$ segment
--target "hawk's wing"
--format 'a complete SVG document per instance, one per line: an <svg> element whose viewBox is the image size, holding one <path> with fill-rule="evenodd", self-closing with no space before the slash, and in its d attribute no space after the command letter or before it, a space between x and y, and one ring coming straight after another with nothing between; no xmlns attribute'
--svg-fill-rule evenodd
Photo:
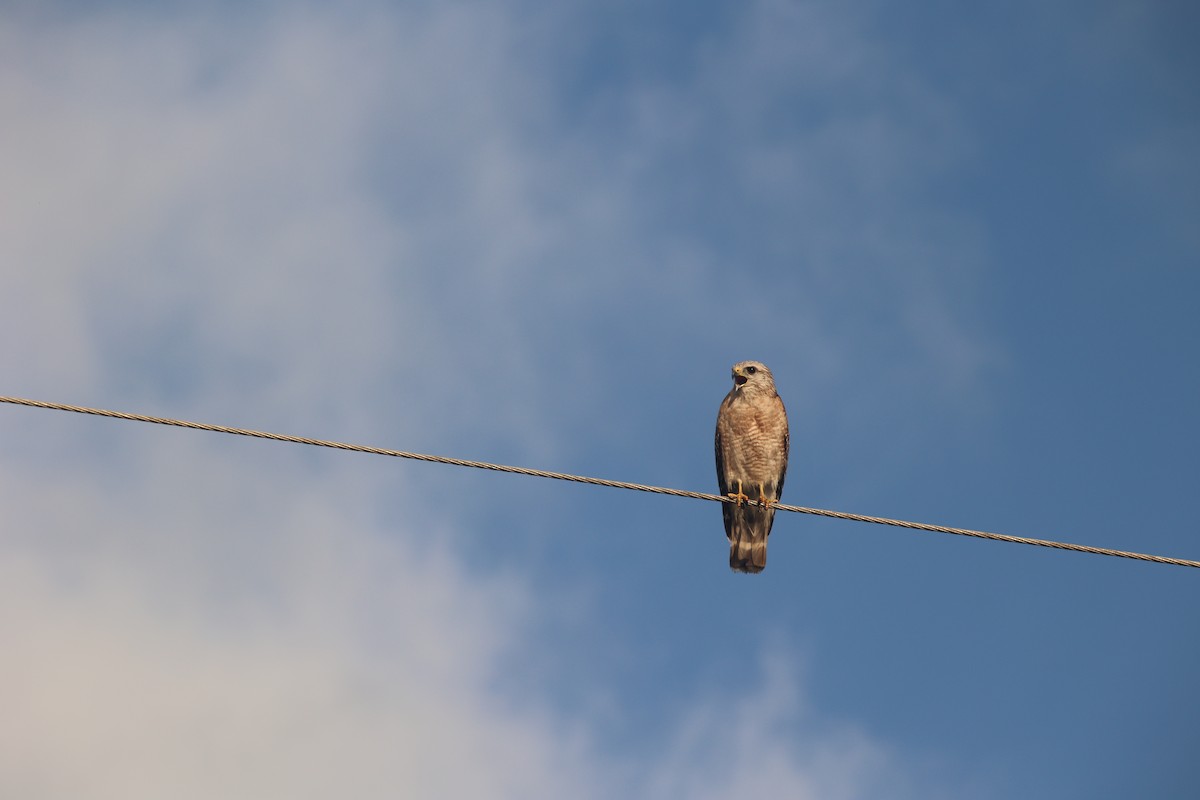
<svg viewBox="0 0 1200 800"><path fill-rule="evenodd" d="M715 438L715 455L717 476L719 489L722 496L728 495L731 491L730 481L727 473L725 456L726 446L722 436L722 417L727 409L723 402L719 412ZM722 502L722 508L724 525L727 536L732 536L733 513L735 508L733 504Z"/></svg>
<svg viewBox="0 0 1200 800"><path fill-rule="evenodd" d="M785 421L781 443L782 459L782 465L777 479L775 495L777 499L781 498L789 460L790 442L790 432L788 426ZM779 412L786 419L786 413L781 399L777 395L774 399L778 407Z"/></svg>

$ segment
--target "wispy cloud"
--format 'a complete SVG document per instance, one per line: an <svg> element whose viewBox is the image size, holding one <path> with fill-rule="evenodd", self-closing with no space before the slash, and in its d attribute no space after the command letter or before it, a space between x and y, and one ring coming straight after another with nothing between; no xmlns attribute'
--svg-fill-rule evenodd
<svg viewBox="0 0 1200 800"><path fill-rule="evenodd" d="M716 691L695 705L681 722L662 760L651 773L649 796L662 797L733 798L767 794L801 798L843 798L876 796L877 791L886 787L892 795L908 793L897 781L901 774L885 749L857 730L816 724L797 685L795 656L769 651L755 670L747 673L745 682Z"/></svg>
<svg viewBox="0 0 1200 800"><path fill-rule="evenodd" d="M881 311L915 316L902 363L967 377L985 350L927 270L908 223L935 224L921 214L860 226L845 214L915 180L909 158L927 133L958 141L936 104L915 87L901 96L920 107L865 117L853 108L787 142L775 137L779 110L835 96L846 77L875 69L851 22L769 1L745 13L731 39L699 49L673 78L643 82L600 104L619 118L598 131L557 118L551 78L505 7L364 8L360 20L311 10L254 12L238 34L213 17L144 18L133 12L2 28L0 240L0 351L17 392L340 438L465 443L486 451L518 448L533 462L575 446L568 434L637 399L617 377L636 367L665 385L704 357L681 352L740 347L771 345L797 369L815 364L815 386L847 379L856 356L873 349L844 320ZM649 754L612 753L590 733L591 721L535 695L527 706L502 689L504 672L544 646L529 576L469 569L453 548L456 508L426 475L400 482L356 461L317 459L172 431L85 432L80 423L21 409L9 416L1 483L8 531L0 556L0 616L10 657L1 660L0 790L19 797L247 797L362 796L607 796L630 787L651 795L860 797L904 774L886 745L851 727L815 722L791 658L769 654L743 685L696 697L692 712L667 722L668 745ZM724 192L730 203L714 216L693 197ZM894 272L871 269L882 252L905 255ZM795 219L795 236L766 242L762 233ZM813 295L842 300L850 312L827 310ZM797 49L777 45L795 31L807 32ZM747 280L741 258L764 262ZM749 334L729 342L730 319Z"/></svg>
<svg viewBox="0 0 1200 800"><path fill-rule="evenodd" d="M314 797L347 790L363 797L392 796L397 789L426 796L535 797L635 795L733 797L759 791L796 797L864 797L887 785L892 796L906 796L910 777L889 748L853 727L821 720L807 705L795 656L775 649L735 685L716 687L694 698L683 715L665 726L669 739L640 756L601 748L588 718L558 711L544 697L502 690L508 670L538 670L539 644L527 638L545 622L522 579L464 572L429 519L408 519L384 535L361 512L365 491L349 476L306 480L298 469L271 480L254 457L233 460L201 439L150 437L123 468L131 482L97 490L98 461L50 476L4 468L3 495L11 536L0 560L0 621L9 655L0 664L6 711L0 729L5 758L0 788L23 797Z"/></svg>
<svg viewBox="0 0 1200 800"><path fill-rule="evenodd" d="M6 754L0 782L6 792L29 797L324 796L340 788L366 797L392 795L397 787L425 796L550 796L584 780L570 743L558 737L555 722L533 710L508 707L488 690L496 670L507 661L524 605L520 586L463 574L430 527L383 539L337 503L311 485L305 501L293 499L304 480L258 481L248 494L249 473L228 467L227 458L184 446L170 449L187 461L104 497L65 478L58 487L71 504L70 513L31 514L10 520L16 530L29 533L23 547L11 541L2 561L5 635L12 655L0 669L7 710L0 732ZM6 486L52 502L43 480L23 486L19 476L6 474ZM38 504L9 502L9 508L36 509ZM140 510L133 519L124 508L130 501ZM220 496L216 508L198 498Z"/></svg>

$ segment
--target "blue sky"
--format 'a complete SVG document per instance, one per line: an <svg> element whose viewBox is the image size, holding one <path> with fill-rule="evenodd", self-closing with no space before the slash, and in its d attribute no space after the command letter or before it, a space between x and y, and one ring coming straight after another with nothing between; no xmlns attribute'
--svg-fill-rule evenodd
<svg viewBox="0 0 1200 800"><path fill-rule="evenodd" d="M1192 502L1198 477L1200 133L1195 11L1170 3L881 4L760 1L738 4L465 2L305 4L8 4L0 15L0 340L5 394L712 491L712 425L734 361L756 358L771 365L793 422L785 502L1200 559ZM731 575L718 508L704 503L12 407L1 409L0 659L0 795L30 798L444 797L1185 798L1200 741L1198 579L1193 570L781 514L762 576Z"/></svg>

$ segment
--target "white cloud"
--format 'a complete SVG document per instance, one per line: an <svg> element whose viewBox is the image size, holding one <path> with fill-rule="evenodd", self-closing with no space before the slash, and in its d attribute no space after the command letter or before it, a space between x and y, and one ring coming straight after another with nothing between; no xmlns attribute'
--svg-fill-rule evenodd
<svg viewBox="0 0 1200 800"><path fill-rule="evenodd" d="M853 728L817 727L797 688L794 657L771 651L747 677L746 683L715 692L691 709L680 725L663 758L651 775L649 796L661 797L720 798L779 796L808 800L878 796L882 788L891 796L905 795L908 789L895 783L902 774L884 748Z"/></svg>
<svg viewBox="0 0 1200 800"><path fill-rule="evenodd" d="M7 655L0 669L6 711L0 730L5 757L0 786L5 795L28 797L316 797L347 791L361 797L393 796L397 788L423 796L559 796L585 774L571 741L543 711L511 707L489 690L498 670L508 664L527 602L518 583L463 574L433 529L418 527L385 539L358 520L346 481L306 483L298 474L273 482L246 465L230 469L228 454L175 440L161 453L162 441L143 457L165 462L118 492L97 492L85 469L60 475L56 492L48 475L28 482L15 472L4 475L12 538L0 564L0 605Z"/></svg>
<svg viewBox="0 0 1200 800"><path fill-rule="evenodd" d="M550 101L513 20L500 8L369 9L361 20L309 11L266 13L232 34L227 19L139 20L135 14L0 28L0 180L0 287L0 353L15 392L337 438L418 441L430 431L499 446L521 441L531 463L563 446L553 427L577 425L621 390L604 385L596 331L651 357L681 341L716 342L711 322L728 303L725 255L698 236L644 237L639 215L670 205L672 191L653 192L645 167L707 124L680 113L698 99L697 86L729 72L719 110L755 128L744 86L779 66L758 61L777 29L753 16L735 54L715 53L695 85L644 88L631 131L639 145L611 174L586 162L612 145L575 133L543 142ZM115 423L103 429L47 412L8 408L0 490L7 531L0 547L0 623L8 655L0 661L0 794L30 798L146 797L611 796L618 788L654 795L852 797L902 773L884 746L851 729L813 726L788 660L774 655L742 685L698 698L661 753L608 753L589 736L589 721L533 695L524 706L500 689L505 671L536 657L541 616L526 577L469 571L450 545L455 510L428 503L426 473L392 474L340 456ZM777 148L732 165L767 206L794 179L830 185L819 166L831 152L844 163L895 138L870 124L820 133L808 158ZM814 300L791 300L818 321L799 322L812 362L844 358ZM852 292L866 273L847 279L830 266L845 239L806 275ZM837 47L835 75L855 70L859 56ZM945 316L935 338L965 335ZM781 325L762 320L759 340L778 333Z"/></svg>
<svg viewBox="0 0 1200 800"><path fill-rule="evenodd" d="M469 389L452 381L491 379L502 369L519 378L524 368L511 326L511 282L520 275L500 276L497 266L515 266L528 229L506 116L518 79L496 64L493 42L506 40L502 22L451 10L442 16L416 13L370 17L353 26L303 12L273 15L257 24L257 35L228 35L211 21L177 25L99 21L10 33L5 48L12 66L2 99L12 125L5 126L5 249L4 293L20 300L4 318L6 354L39 384L61 390L100 361L128 381L126 392L159 394L182 382L188 390L172 399L227 416L253 402L269 404L277 424L381 411L384 387L420 372L453 392L421 410L434 413ZM43 357L59 344L18 335L36 329L66 331L85 348L68 361ZM492 397L492 413L536 434L523 407ZM458 420L477 416L478 405L451 408ZM474 331L484 332L490 348L472 348ZM351 399L344 390L363 387L373 391Z"/></svg>
<svg viewBox="0 0 1200 800"><path fill-rule="evenodd" d="M928 91L866 42L853 20L809 4L762 2L736 20L727 38L697 47L674 80L634 77L619 98L605 97L608 126L557 125L549 67L528 47L527 31L499 5L367 10L335 19L310 9L250 16L240 32L205 16L147 23L132 15L7 32L4 137L6 192L0 223L10 264L0 289L23 300L1 321L6 358L37 386L69 395L71 375L92 384L100 360L125 389L170 402L171 410L234 419L252 402L268 408L275 427L347 426L423 400L407 394L436 383L443 395L417 426L394 414L397 435L409 439L436 426L482 444L524 441L525 458L545 460L574 429L623 397L597 344L661 362L686 350L711 352L724 363L732 344L712 321L735 317L744 331L736 350L775 351L778 372L804 372L809 399L861 395L862 364L882 364L873 381L920 397L917 406L974 393L993 354L969 321L979 257L970 227L923 207L917 187L967 146L951 115ZM28 346L20 331L51 328L69 333L51 351ZM873 340L881 319L903 339ZM723 207L731 213L713 220L696 209ZM912 192L917 202L896 204L889 199Z"/></svg>
<svg viewBox="0 0 1200 800"><path fill-rule="evenodd" d="M509 671L542 670L534 634L547 615L516 576L483 576L464 571L421 511L382 534L370 521L366 469L307 479L299 468L272 468L273 453L232 459L228 447L182 432L139 436L118 468L123 480L101 485L102 457L66 468L23 471L6 465L0 484L10 535L0 558L0 624L7 654L0 664L5 713L0 719L0 793L27 798L318 797L349 793L366 798L410 794L432 797L692 796L732 797L761 792L792 797L858 798L906 777L887 748L847 726L821 724L805 704L793 656L773 651L738 684L697 696L662 747L641 754L605 752L589 733L589 719L559 712L524 682L512 695Z"/></svg>

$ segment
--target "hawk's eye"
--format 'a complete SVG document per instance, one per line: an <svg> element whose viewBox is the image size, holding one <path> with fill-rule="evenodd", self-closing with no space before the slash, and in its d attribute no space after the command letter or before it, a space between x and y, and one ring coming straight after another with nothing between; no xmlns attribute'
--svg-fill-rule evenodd
<svg viewBox="0 0 1200 800"><path fill-rule="evenodd" d="M751 367L747 367L746 371L750 374L752 374L752 375L757 373L757 368L753 366L749 366Z"/></svg>

